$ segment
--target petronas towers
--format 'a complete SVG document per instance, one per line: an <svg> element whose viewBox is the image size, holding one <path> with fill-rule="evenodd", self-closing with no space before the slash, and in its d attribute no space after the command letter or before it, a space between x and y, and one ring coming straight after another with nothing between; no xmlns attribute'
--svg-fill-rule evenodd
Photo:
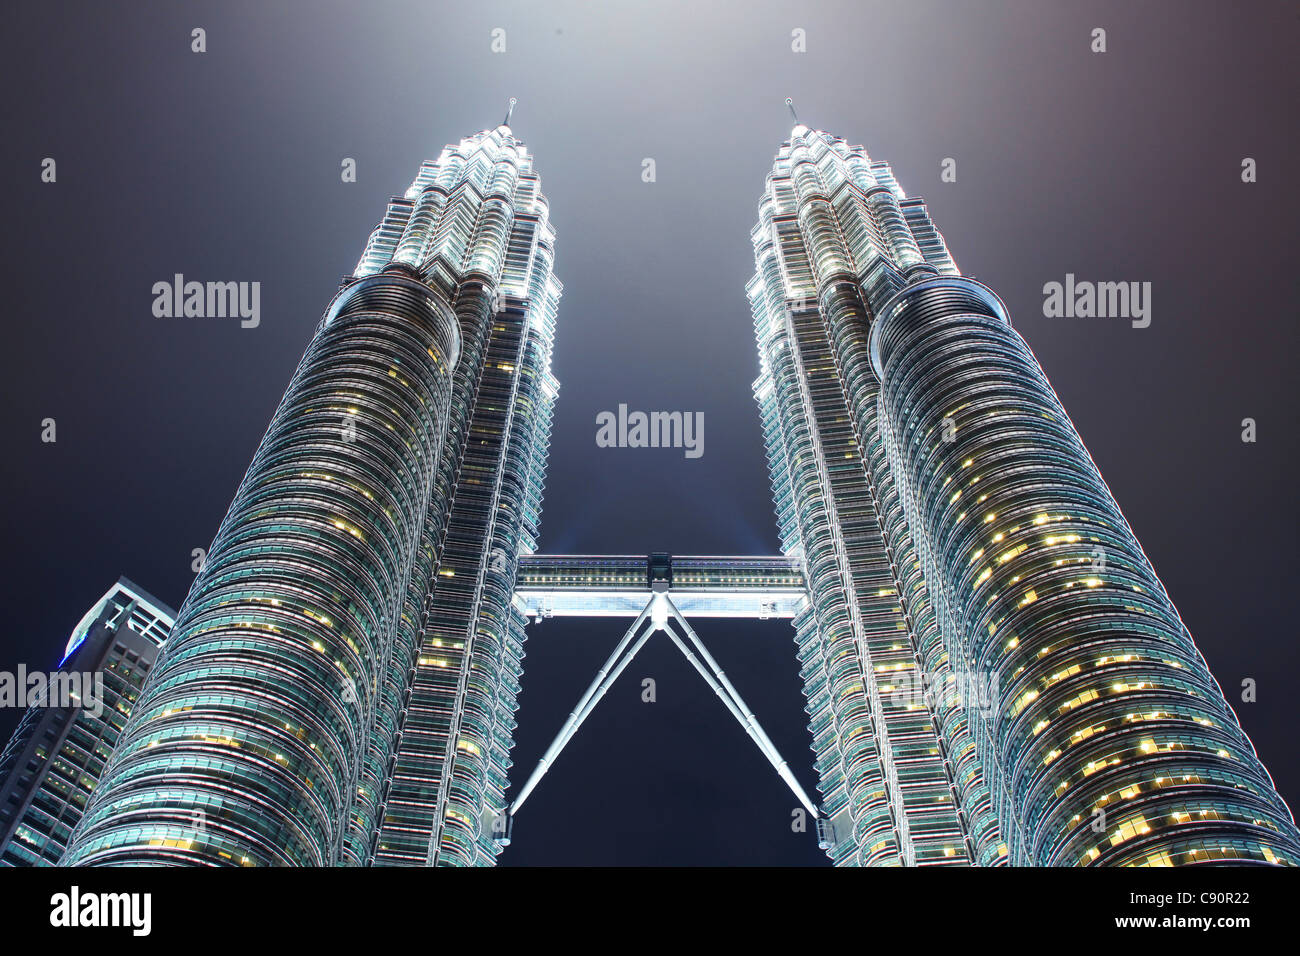
<svg viewBox="0 0 1300 956"><path fill-rule="evenodd" d="M523 651L523 617L510 606L515 557L534 548L552 405L558 390L549 368L559 281L552 275L553 233L530 155L505 126L468 138L423 166L404 198L393 200L351 276L326 311L212 546L65 859L71 863L285 865L484 863L495 855L491 828L480 825L502 807Z"/></svg>
<svg viewBox="0 0 1300 956"><path fill-rule="evenodd" d="M907 199L888 167L833 136L798 125L777 156L753 235L757 271L749 287L762 370L754 389L763 417L783 549L805 563L810 605L795 624L825 811L835 822L834 859L859 864L1153 865L1300 861L1300 834L1032 353L992 290L961 275L921 201Z"/></svg>
<svg viewBox="0 0 1300 956"><path fill-rule="evenodd" d="M887 165L828 134L797 125L776 156L751 234L756 270L748 288L761 369L753 389L761 413L783 556L784 610L765 603L761 614L792 617L820 792L820 841L835 862L850 865L1144 865L1300 862L1300 834L1035 358L993 291L961 274L921 201L907 198ZM62 859L77 865L475 865L492 863L508 840L511 755L528 614L543 614L522 591L555 587L605 559L534 558L556 382L549 369L560 285L552 270L555 238L530 154L504 124L447 147L389 207L310 341ZM668 571L618 586L646 595L692 588ZM549 571L522 583L521 558Z"/></svg>

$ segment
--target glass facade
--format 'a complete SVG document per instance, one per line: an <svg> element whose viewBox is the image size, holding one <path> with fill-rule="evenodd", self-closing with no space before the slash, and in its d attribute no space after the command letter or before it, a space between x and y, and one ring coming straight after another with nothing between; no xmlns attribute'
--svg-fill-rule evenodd
<svg viewBox="0 0 1300 956"><path fill-rule="evenodd" d="M1300 835L1033 355L992 291L961 275L921 202L906 198L887 165L837 138L799 125L778 153L752 234L757 272L748 286L762 370L753 390L761 410L783 550L804 563L811 600L794 625L825 811L833 822L829 853L838 864L1160 865L1214 862L1300 863Z"/></svg>
<svg viewBox="0 0 1300 956"><path fill-rule="evenodd" d="M993 766L997 804L1014 862L1044 865L1161 865L1217 861L1300 863L1295 830L1290 816L1029 348L1011 327L997 298L972 280L942 278L912 284L880 312L872 358L884 385L879 398L894 470L901 475L912 520L927 543L923 560L942 608L945 645L975 671L996 675L997 695L988 717L977 724L976 744L985 766Z"/></svg>
<svg viewBox="0 0 1300 956"><path fill-rule="evenodd" d="M553 407L559 387L549 368L561 285L553 274L554 236L547 203L526 149L511 138L488 138L445 153L437 169L425 168L407 196L450 188L448 203L473 204L480 221L474 241L462 252L443 230L431 234L432 262L451 254L464 255L468 270L455 300L466 349L454 377L445 466L433 494L445 519L433 540L442 539L436 570L419 590L424 625L416 654L409 661L404 722L389 765L384 805L368 862L378 865L480 865L493 862L501 848L493 838L493 824L502 818L522 666L525 618L511 601L519 555L535 551ZM468 214L444 207L443 221L455 222Z"/></svg>

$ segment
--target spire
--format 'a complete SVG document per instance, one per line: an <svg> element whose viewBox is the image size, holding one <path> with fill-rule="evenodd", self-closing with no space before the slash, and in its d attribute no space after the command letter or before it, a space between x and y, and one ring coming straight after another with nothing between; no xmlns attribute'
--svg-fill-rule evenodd
<svg viewBox="0 0 1300 956"><path fill-rule="evenodd" d="M504 126L508 126L515 106L517 102L516 97L511 97L508 102L508 107L505 117L500 125Z"/></svg>
<svg viewBox="0 0 1300 956"><path fill-rule="evenodd" d="M788 108L796 126L800 125L800 123L793 102L792 98L788 97L785 100L785 104Z"/></svg>

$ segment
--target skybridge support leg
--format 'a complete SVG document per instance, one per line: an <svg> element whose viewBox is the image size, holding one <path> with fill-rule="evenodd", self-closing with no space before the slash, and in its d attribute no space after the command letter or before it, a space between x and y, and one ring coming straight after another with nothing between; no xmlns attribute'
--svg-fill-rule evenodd
<svg viewBox="0 0 1300 956"><path fill-rule="evenodd" d="M669 615L679 624L712 673L712 677L686 647L670 626L665 625L665 629L673 640L714 690L766 757L800 802L816 819L820 817L820 811L798 782L753 713L694 631L667 595L663 596Z"/></svg>
<svg viewBox="0 0 1300 956"><path fill-rule="evenodd" d="M650 615L654 602L653 597L623 636L582 696L507 812L512 816L516 814L541 779L590 713L656 629L653 625L645 628L644 633L632 644L637 633Z"/></svg>
<svg viewBox="0 0 1300 956"><path fill-rule="evenodd" d="M820 820L821 814L816 804L803 789L753 713L694 631L668 596L667 590L656 588L656 592L623 636L584 693L508 810L511 820L599 702L656 630L663 630L724 704L807 811ZM690 646L679 635L673 625L674 620L685 634Z"/></svg>
<svg viewBox="0 0 1300 956"><path fill-rule="evenodd" d="M766 758L791 788L796 797L815 818L819 816L818 810L790 773L785 762L766 739L760 728L755 731L756 721L748 719L725 689L687 646L669 624L664 629L682 653L716 694Z"/></svg>

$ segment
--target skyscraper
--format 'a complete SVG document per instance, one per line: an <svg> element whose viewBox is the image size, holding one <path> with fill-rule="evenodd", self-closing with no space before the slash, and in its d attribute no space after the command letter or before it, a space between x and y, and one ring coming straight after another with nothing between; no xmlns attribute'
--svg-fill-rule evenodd
<svg viewBox="0 0 1300 956"><path fill-rule="evenodd" d="M863 148L798 123L776 157L752 235L757 271L748 286L761 365L754 390L761 412L783 550L806 568L809 601L794 622L833 859L844 864L1158 865L1215 862L1300 864L1300 834L1031 351L992 290L960 273L921 201L906 198L887 164L873 161Z"/></svg>
<svg viewBox="0 0 1300 956"><path fill-rule="evenodd" d="M73 864L323 865L381 863L483 862L497 852L490 828L478 824L502 803L523 638L522 616L509 608L517 555L534 547L552 406L558 386L548 370L559 284L552 274L553 232L529 153L504 124L447 147L436 162L426 162L403 198L393 199L357 265L326 311L213 541L162 655L63 862Z"/></svg>
<svg viewBox="0 0 1300 956"><path fill-rule="evenodd" d="M49 695L44 706L30 705L0 757L0 866L57 865L114 748L174 618L174 611L123 577L82 617L70 636L57 672L61 675L94 675L95 700L61 701Z"/></svg>
<svg viewBox="0 0 1300 956"><path fill-rule="evenodd" d="M70 864L415 865L491 863L509 836L508 822L646 640L664 631L817 821L819 843L845 865L1131 865L1300 862L1300 834L1031 352L993 291L960 273L921 201L907 199L887 165L832 136L797 124L776 158L752 233L756 272L748 287L760 360L754 391L762 416L783 556L534 555L555 383L549 364L560 285L551 272L554 236L530 157L504 124L448 147L389 208L322 320L253 460L63 861ZM526 619L560 615L627 617L633 621L508 809L505 803ZM791 618L823 799L813 801L685 617Z"/></svg>

